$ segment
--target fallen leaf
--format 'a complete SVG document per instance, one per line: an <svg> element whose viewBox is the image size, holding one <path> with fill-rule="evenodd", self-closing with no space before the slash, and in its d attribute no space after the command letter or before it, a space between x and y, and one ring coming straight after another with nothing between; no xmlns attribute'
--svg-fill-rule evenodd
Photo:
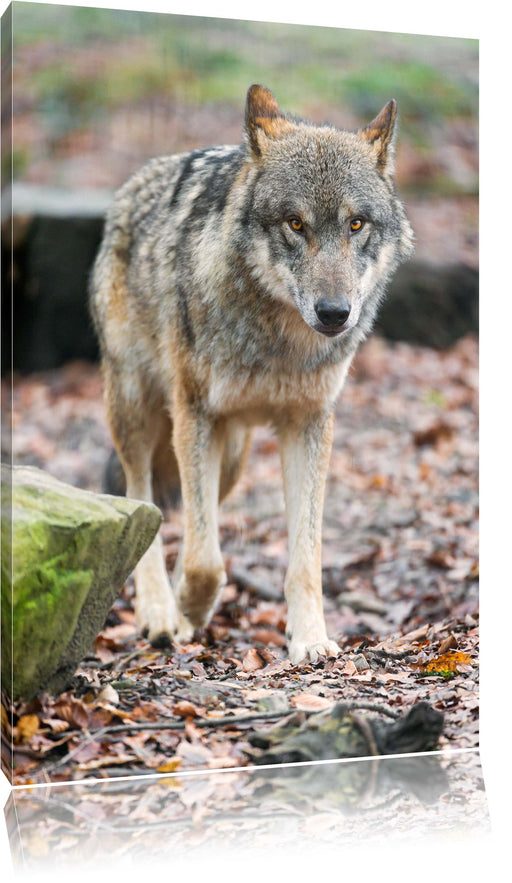
<svg viewBox="0 0 512 883"><path fill-rule="evenodd" d="M182 765L182 758L178 757L175 757L158 766L157 768L157 772L164 773L169 773L174 772L179 769Z"/></svg>
<svg viewBox="0 0 512 883"><path fill-rule="evenodd" d="M276 661L277 655L276 653L272 651L265 647L257 649L259 654L266 664L270 664Z"/></svg>
<svg viewBox="0 0 512 883"><path fill-rule="evenodd" d="M76 748L73 746L73 742L69 743L68 751L73 751L73 761L79 764L84 764L95 760L104 755L101 742L92 739L90 740L86 740L83 744Z"/></svg>
<svg viewBox="0 0 512 883"><path fill-rule="evenodd" d="M152 738L152 731L148 731L142 732L139 731L130 735L124 735L123 740L124 744L132 748L139 747L143 747L148 740Z"/></svg>
<svg viewBox="0 0 512 883"><path fill-rule="evenodd" d="M139 759L129 754L125 754L117 755L114 754L101 756L85 763L78 764L77 769L84 771L96 769L106 766L117 765L129 765L140 762Z"/></svg>
<svg viewBox="0 0 512 883"><path fill-rule="evenodd" d="M177 752L186 764L193 767L202 766L209 763L212 759L213 755L210 749L201 743L195 742L193 744L185 740L184 740L177 746Z"/></svg>
<svg viewBox="0 0 512 883"><path fill-rule="evenodd" d="M299 710L304 711L320 711L331 707L335 704L334 700L323 697L313 693L301 692L291 697L290 704Z"/></svg>
<svg viewBox="0 0 512 883"><path fill-rule="evenodd" d="M109 662L116 658L116 651L124 650L126 639L134 636L134 626L131 622L126 623L124 622L118 625L106 628L98 635L95 641L95 655L103 662Z"/></svg>
<svg viewBox="0 0 512 883"><path fill-rule="evenodd" d="M21 716L14 730L14 738L16 742L25 743L29 741L35 734L38 730L40 725L39 719L37 715L30 714Z"/></svg>
<svg viewBox="0 0 512 883"><path fill-rule="evenodd" d="M100 632L100 636L105 640L114 642L118 647L123 647L126 639L134 636L135 629L132 622L125 623L124 622L118 625L105 628Z"/></svg>
<svg viewBox="0 0 512 883"><path fill-rule="evenodd" d="M88 727L94 729L104 727L112 723L114 717L124 721L124 715L113 706L106 703L97 703L90 713Z"/></svg>
<svg viewBox="0 0 512 883"><path fill-rule="evenodd" d="M267 664L258 650L254 648L250 648L243 657L242 664L243 670L248 673L262 668Z"/></svg>
<svg viewBox="0 0 512 883"><path fill-rule="evenodd" d="M413 439L416 446L433 446L442 440L448 440L452 438L454 431L452 427L444 421L440 420L423 429L417 430L413 435Z"/></svg>
<svg viewBox="0 0 512 883"><path fill-rule="evenodd" d="M110 684L106 684L98 695L98 699L116 705L119 703L119 694Z"/></svg>
<svg viewBox="0 0 512 883"><path fill-rule="evenodd" d="M461 670L460 666L469 666L469 670L471 670L471 659L467 653L461 652L448 652L423 666L423 671L434 672L440 672L447 671L456 672Z"/></svg>
<svg viewBox="0 0 512 883"><path fill-rule="evenodd" d="M457 641L454 635L451 634L441 642L438 652L441 657L444 654L449 650L454 649L458 646Z"/></svg>
<svg viewBox="0 0 512 883"><path fill-rule="evenodd" d="M431 473L432 468L429 464L425 462L421 462L419 466L420 476L420 480L424 481L428 479Z"/></svg>
<svg viewBox="0 0 512 883"><path fill-rule="evenodd" d="M186 718L191 717L199 717L203 715L203 710L193 703L189 701L184 700L176 703L173 707L173 714L178 717Z"/></svg>
<svg viewBox="0 0 512 883"><path fill-rule="evenodd" d="M68 729L68 723L60 718L42 718L42 724L50 729L55 733L62 733Z"/></svg>
<svg viewBox="0 0 512 883"><path fill-rule="evenodd" d="M377 473L370 477L368 486L371 488L380 489L385 489L389 490L391 483L389 477L381 473Z"/></svg>
<svg viewBox="0 0 512 883"><path fill-rule="evenodd" d="M63 694L58 702L54 706L55 715L61 719L66 721L71 726L79 729L83 729L87 727L89 722L89 710L82 701L68 694Z"/></svg>
<svg viewBox="0 0 512 883"><path fill-rule="evenodd" d="M187 717L185 720L185 726L184 731L186 736L189 741L194 742L201 742L205 737L205 731L196 726L192 717Z"/></svg>
<svg viewBox="0 0 512 883"><path fill-rule="evenodd" d="M3 704L0 706L1 710L1 724L2 732L6 733L9 739L10 737L11 729L11 725L10 716L5 708Z"/></svg>
<svg viewBox="0 0 512 883"><path fill-rule="evenodd" d="M103 638L102 638L101 634L95 639L95 655L102 663L106 663L111 662L116 658L116 655L111 648Z"/></svg>
<svg viewBox="0 0 512 883"><path fill-rule="evenodd" d="M457 563L457 560L451 552L446 549L439 548L433 551L426 559L429 564L446 569L450 569L455 567Z"/></svg>
<svg viewBox="0 0 512 883"><path fill-rule="evenodd" d="M252 625L267 626L272 626L284 633L286 626L286 615L284 605L278 604L272 604L271 606L260 608L256 608L250 615L249 619Z"/></svg>
<svg viewBox="0 0 512 883"><path fill-rule="evenodd" d="M282 633L269 628L267 629L261 628L251 632L252 639L260 643L282 647L286 645L286 638Z"/></svg>
<svg viewBox="0 0 512 883"><path fill-rule="evenodd" d="M161 708L154 703L142 700L140 700L139 704L135 707L131 713L126 716L131 720L141 722L150 721L154 722L157 721L161 713Z"/></svg>

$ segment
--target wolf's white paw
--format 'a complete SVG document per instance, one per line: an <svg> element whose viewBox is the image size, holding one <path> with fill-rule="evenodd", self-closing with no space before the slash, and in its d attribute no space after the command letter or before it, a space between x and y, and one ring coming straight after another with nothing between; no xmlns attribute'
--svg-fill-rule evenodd
<svg viewBox="0 0 512 883"><path fill-rule="evenodd" d="M163 603L154 602L150 604L137 603L136 618L138 628L147 638L154 647L159 648L171 646L180 628L182 618L178 611L173 596Z"/></svg>
<svg viewBox="0 0 512 883"><path fill-rule="evenodd" d="M191 641L195 630L192 624L185 615L178 611L178 622L175 637L176 642L181 643L187 643Z"/></svg>
<svg viewBox="0 0 512 883"><path fill-rule="evenodd" d="M292 639L288 649L290 661L295 665L303 661L316 663L320 657L337 657L341 651L338 645L335 641L326 638L312 643Z"/></svg>

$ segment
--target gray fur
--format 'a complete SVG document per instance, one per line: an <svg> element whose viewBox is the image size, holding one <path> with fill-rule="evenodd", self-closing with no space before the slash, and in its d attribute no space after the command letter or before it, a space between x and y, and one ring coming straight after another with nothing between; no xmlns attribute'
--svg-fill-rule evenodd
<svg viewBox="0 0 512 883"><path fill-rule="evenodd" d="M102 350L108 415L119 457L127 475L128 492L148 496L151 483L145 471L152 457L153 479L161 473L176 490L178 466L192 540L186 533L179 596L181 611L194 608L194 623L207 620L223 577L210 508L217 489L222 497L237 479L248 449L248 430L253 423L271 421L280 433L290 470L301 477L304 493L313 494L308 512L300 505L300 523L289 513L293 530L311 541L314 624L306 635L296 597L309 598L307 587L296 588L307 568L297 545L285 587L291 606L292 656L333 651L318 618L319 542L324 479L327 467L332 409L358 344L370 331L389 276L412 253L412 232L392 179L396 105L392 100L365 130L347 132L285 117L268 89L253 85L247 96L245 139L241 145L207 148L150 161L119 190L107 219L104 238L91 281L91 307ZM220 488L207 487L205 445L216 439L221 461L213 459ZM324 320L319 301L332 305L347 304L351 312L342 327ZM167 434L172 432L176 456L171 468L164 467ZM162 580L155 550L146 569L152 579ZM149 625L159 641L174 619L169 615L162 626ZM146 607L163 609L163 587ZM290 500L296 483L287 476ZM208 600L201 612L202 585Z"/></svg>

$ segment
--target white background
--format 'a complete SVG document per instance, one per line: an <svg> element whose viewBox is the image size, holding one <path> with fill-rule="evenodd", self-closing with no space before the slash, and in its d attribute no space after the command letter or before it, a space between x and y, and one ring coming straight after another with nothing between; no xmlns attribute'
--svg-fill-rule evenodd
<svg viewBox="0 0 512 883"><path fill-rule="evenodd" d="M237 859L223 869L212 864L203 870L205 881L224 880L228 883L255 880L281 881L314 879L381 881L392 880L431 881L457 879L464 883L484 879L503 881L510 872L511 813L509 808L510 770L510 650L512 574L511 498L512 423L511 416L512 355L511 312L512 287L507 260L512 257L512 237L508 222L511 211L510 175L511 137L510 15L503 0L474 3L429 0L423 5L413 0L351 0L315 0L311 3L267 0L245 5L228 0L175 0L167 3L111 0L110 4L85 2L79 5L272 21L472 38L480 40L481 76L481 101L480 124L482 156L480 231L481 235L481 509L481 620L482 626L481 755L493 830L492 840L483 842L448 842L433 854L421 855L406 845L377 854L355 849L348 852L332 867L294 860L294 856L283 854L281 862L269 868L250 857L243 865ZM164 869L151 866L148 870L152 875L195 880L198 873L180 863ZM94 875L96 880L117 878L126 883L141 876L128 867L113 872L109 868ZM9 847L4 824L0 817L0 852L8 879L12 879ZM4 805L10 790L5 779L0 779L0 806ZM74 879L88 879L78 868ZM8 4L0 3L2 13Z"/></svg>

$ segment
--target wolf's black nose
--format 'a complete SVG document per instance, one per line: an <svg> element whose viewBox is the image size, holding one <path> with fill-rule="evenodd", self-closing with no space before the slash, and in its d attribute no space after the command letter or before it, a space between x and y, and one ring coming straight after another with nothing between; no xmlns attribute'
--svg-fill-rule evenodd
<svg viewBox="0 0 512 883"><path fill-rule="evenodd" d="M324 326L333 327L339 327L343 325L349 317L350 311L350 304L344 298L337 300L326 298L322 298L315 304L315 311L318 318Z"/></svg>

